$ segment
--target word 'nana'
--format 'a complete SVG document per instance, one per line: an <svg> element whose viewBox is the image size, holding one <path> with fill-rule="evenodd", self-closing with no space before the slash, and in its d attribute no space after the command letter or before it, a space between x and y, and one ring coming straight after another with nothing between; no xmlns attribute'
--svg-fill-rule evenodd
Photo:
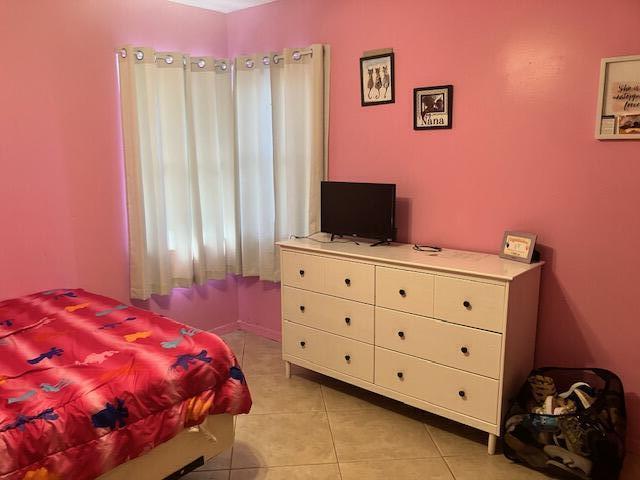
<svg viewBox="0 0 640 480"><path fill-rule="evenodd" d="M431 114L427 114L423 120L424 124L429 126L434 125L444 125L446 124L445 119L441 116L432 116Z"/></svg>

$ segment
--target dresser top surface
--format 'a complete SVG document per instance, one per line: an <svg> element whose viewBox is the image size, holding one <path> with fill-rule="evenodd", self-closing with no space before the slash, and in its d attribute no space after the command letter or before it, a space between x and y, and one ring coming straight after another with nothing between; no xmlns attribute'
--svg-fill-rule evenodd
<svg viewBox="0 0 640 480"><path fill-rule="evenodd" d="M282 248L306 251L312 253L327 254L361 260L406 266L416 268L423 268L485 277L504 280L512 280L516 277L532 269L540 268L545 262L527 264L501 258L497 255L491 254L449 249L444 249L440 252L434 253L414 250L412 245L397 243L372 247L370 243L359 242L359 243L339 241L329 242L322 237L318 236L322 241L318 241L307 238L286 240L276 243Z"/></svg>

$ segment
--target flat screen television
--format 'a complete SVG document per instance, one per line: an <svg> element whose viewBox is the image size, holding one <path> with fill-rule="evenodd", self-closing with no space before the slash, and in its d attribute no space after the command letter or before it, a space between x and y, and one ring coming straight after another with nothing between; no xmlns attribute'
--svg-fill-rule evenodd
<svg viewBox="0 0 640 480"><path fill-rule="evenodd" d="M332 235L351 236L374 239L384 242L389 242L395 240L395 214L396 184L390 184L323 181L321 185L321 230Z"/></svg>

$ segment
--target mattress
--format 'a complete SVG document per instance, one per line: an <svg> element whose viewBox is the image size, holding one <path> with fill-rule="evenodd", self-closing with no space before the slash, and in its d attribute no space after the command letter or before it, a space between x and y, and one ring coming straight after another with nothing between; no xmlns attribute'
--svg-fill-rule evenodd
<svg viewBox="0 0 640 480"><path fill-rule="evenodd" d="M191 328L155 313L129 306L112 299L77 289L59 289L0 302L0 479L79 480L92 479L122 463L139 456L175 436L185 428L199 424L210 414L224 413L235 414L247 413L252 405L247 383L233 353L217 335Z"/></svg>

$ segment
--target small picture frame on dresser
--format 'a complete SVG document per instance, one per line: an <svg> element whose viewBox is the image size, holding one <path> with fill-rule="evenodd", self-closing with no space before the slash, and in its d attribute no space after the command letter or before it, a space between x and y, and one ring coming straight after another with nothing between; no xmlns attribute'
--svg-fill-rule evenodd
<svg viewBox="0 0 640 480"><path fill-rule="evenodd" d="M505 231L503 237L502 246L499 255L502 258L508 259L524 263L532 263L532 261L537 261L535 247L537 236L538 235L530 233L513 231Z"/></svg>

